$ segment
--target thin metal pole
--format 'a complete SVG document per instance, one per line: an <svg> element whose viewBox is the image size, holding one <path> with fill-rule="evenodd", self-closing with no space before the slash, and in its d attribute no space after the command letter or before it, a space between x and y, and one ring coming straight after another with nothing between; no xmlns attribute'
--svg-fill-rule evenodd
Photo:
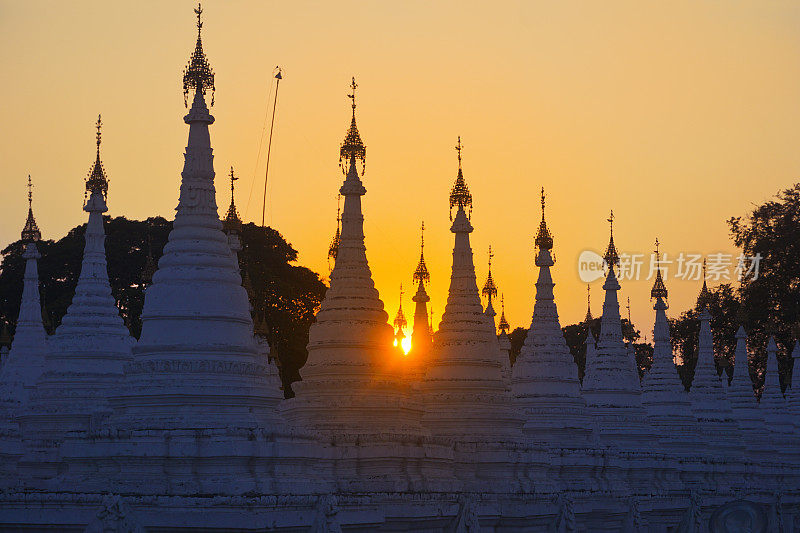
<svg viewBox="0 0 800 533"><path fill-rule="evenodd" d="M277 100L279 84L282 78L280 68L275 76L276 80L277 78L273 107L267 155L266 160L265 181L263 198L262 209L262 227L265 227L265 218L266 200L268 176L271 149Z"/></svg>

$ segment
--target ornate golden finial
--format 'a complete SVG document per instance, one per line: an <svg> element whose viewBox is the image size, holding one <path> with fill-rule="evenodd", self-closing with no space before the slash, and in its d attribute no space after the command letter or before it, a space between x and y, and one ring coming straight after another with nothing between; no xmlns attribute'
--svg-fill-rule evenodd
<svg viewBox="0 0 800 533"><path fill-rule="evenodd" d="M28 174L28 184L27 182L29 208L27 218L23 229L21 233L21 239L25 242L41 241L41 233L35 220L32 209L32 183L31 176Z"/></svg>
<svg viewBox="0 0 800 533"><path fill-rule="evenodd" d="M501 317L498 326L501 332L505 334L510 327L510 326L505 316L504 307L504 295L501 295Z"/></svg>
<svg viewBox="0 0 800 533"><path fill-rule="evenodd" d="M201 19L202 8L199 2L197 7L194 11L197 16L197 22L198 34L195 48L187 66L183 73L183 89L185 106L188 107L188 93L192 89L205 95L207 89L211 89L212 93L211 106L214 106L214 96L215 92L214 75L213 71L204 53L202 46L201 31L203 23Z"/></svg>
<svg viewBox="0 0 800 533"><path fill-rule="evenodd" d="M235 204L235 183L239 178L235 177L234 169L231 165L229 174L231 191L231 202L225 218L223 221L223 231L228 232L240 232L242 227L242 222L238 214Z"/></svg>
<svg viewBox="0 0 800 533"><path fill-rule="evenodd" d="M613 269L613 267L619 265L619 256L616 249L614 242L613 235L613 227L614 215L612 209L610 216L607 220L610 224L610 239L606 253L604 257L605 261L609 268Z"/></svg>
<svg viewBox="0 0 800 533"><path fill-rule="evenodd" d="M463 177L462 164L462 151L463 147L459 135L456 149L458 156L458 172L456 180L450 194L450 218L452 222L453 217L452 208L468 210L467 214L468 218L471 217L472 205L472 197L470 192Z"/></svg>
<svg viewBox="0 0 800 533"><path fill-rule="evenodd" d="M492 249L490 244L489 248L488 275L486 282L482 290L482 295L487 297L491 302L491 298L497 296L498 292L497 288L493 279L491 270L493 254Z"/></svg>
<svg viewBox="0 0 800 533"><path fill-rule="evenodd" d="M89 175L86 181L86 192L90 194L94 192L98 192L102 193L104 198L107 198L108 182L100 157L100 149L102 132L101 131L102 126L101 115L98 115L96 126L96 142L97 148L95 161L90 169Z"/></svg>
<svg viewBox="0 0 800 533"><path fill-rule="evenodd" d="M328 252L328 260L329 270L331 270L331 266L330 263L331 259L335 262L337 257L339 248L340 240L340 235L341 217L340 206L341 194L337 196L337 226L335 234L330 244Z"/></svg>
<svg viewBox="0 0 800 533"><path fill-rule="evenodd" d="M357 85L354 76L350 86L352 92L347 95L352 101L352 116L351 123L345 138L340 148L340 156L339 161L342 171L346 175L349 169L351 162L354 166L356 162L360 160L362 168L362 177L365 171L365 158L366 150L359 133L356 122L355 110L356 108L356 92Z"/></svg>
<svg viewBox="0 0 800 533"><path fill-rule="evenodd" d="M404 293L402 283L400 285L400 303L399 308L394 320L393 325L397 329L397 333L401 333L403 329L405 329L407 325L407 321L404 315L402 307L402 301Z"/></svg>
<svg viewBox="0 0 800 533"><path fill-rule="evenodd" d="M591 322L593 319L591 312L590 285L591 284L587 283L587 312L584 320L587 324Z"/></svg>
<svg viewBox="0 0 800 533"><path fill-rule="evenodd" d="M199 35L202 28L202 22L201 17L203 10L200 2L198 2L198 7L193 11L196 13L197 17L197 23L198 33Z"/></svg>
<svg viewBox="0 0 800 533"><path fill-rule="evenodd" d="M421 236L420 259L412 278L416 282L420 282L427 284L430 279L430 275L425 262L424 255L424 220L421 224Z"/></svg>
<svg viewBox="0 0 800 533"><path fill-rule="evenodd" d="M660 265L657 269L656 277L651 292L651 299L655 299L660 298L665 299L669 296L663 280ZM656 237L655 242L655 251L656 261L660 261L659 241Z"/></svg>
<svg viewBox="0 0 800 533"><path fill-rule="evenodd" d="M541 201L542 217L537 235L535 239L535 246L540 249L551 250L553 247L553 238L547 227L545 219L545 194L544 187L541 188Z"/></svg>

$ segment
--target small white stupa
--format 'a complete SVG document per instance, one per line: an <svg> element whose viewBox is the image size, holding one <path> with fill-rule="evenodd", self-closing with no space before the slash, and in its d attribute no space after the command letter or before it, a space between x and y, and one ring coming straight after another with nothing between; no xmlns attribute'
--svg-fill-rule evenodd
<svg viewBox="0 0 800 533"><path fill-rule="evenodd" d="M715 442L715 456L724 461L731 461L743 458L744 447L738 425L734 417L720 378L715 368L713 341L708 308L708 289L704 278L703 286L698 300L701 307L700 316L700 329L698 341L698 355L689 395L692 403L692 410L699 423L705 438L710 442ZM703 272L705 279L705 264Z"/></svg>
<svg viewBox="0 0 800 533"><path fill-rule="evenodd" d="M423 385L426 425L433 434L453 439L456 444L456 472L468 490L492 491L503 485L507 491L514 482L513 465L502 465L501 457L509 452L521 439L521 421L515 411L505 385L497 340L492 323L481 307L469 237L473 229L470 220L472 197L463 176L461 165L461 141L457 146L459 165L457 177L450 196L452 228L455 237L451 278L447 303L435 340L434 349ZM457 211L452 219L452 208Z"/></svg>
<svg viewBox="0 0 800 533"><path fill-rule="evenodd" d="M571 448L587 446L592 432L592 425L581 393L577 367L567 345L560 326L553 290L555 286L549 269L555 264L552 256L553 238L545 222L545 194L542 188L542 216L535 242L537 252L535 263L539 270L532 321L524 344L512 369L512 392L516 402L525 414L524 432L527 438L554 448Z"/></svg>
<svg viewBox="0 0 800 533"><path fill-rule="evenodd" d="M587 359L582 391L600 434L600 440L624 451L639 451L652 448L648 447L655 435L646 419L646 413L642 405L641 387L635 360L624 344L622 333L617 292L620 288L614 269L619 265L619 257L613 240L613 211L609 220L611 227L610 241L604 258L608 272L603 288L606 292L604 301L600 335L597 341L597 352L594 365Z"/></svg>
<svg viewBox="0 0 800 533"><path fill-rule="evenodd" d="M41 239L41 233L35 220L32 208L32 181L28 175L28 198L29 208L27 218L21 234L24 250L25 267L21 302L14 339L7 357L0 369L0 472L9 472L13 470L19 457L22 453L21 441L16 418L27 406L30 393L44 370L47 347L47 335L43 325L39 287L38 260L41 256L36 245ZM0 476L0 480L7 482L11 480L11 476Z"/></svg>
<svg viewBox="0 0 800 533"><path fill-rule="evenodd" d="M775 462L775 449L771 441L769 432L766 428L762 409L760 408L754 392L748 361L747 338L744 328L740 326L737 331L736 336L735 362L733 372L733 377L727 393L733 416L738 424L747 455L752 460L758 462Z"/></svg>
<svg viewBox="0 0 800 533"><path fill-rule="evenodd" d="M759 406L764 418L766 427L770 435L770 439L774 447L784 460L792 459L797 460L799 452L795 451L797 447L797 438L794 434L795 429L788 404L781 389L778 360L777 355L778 350L774 337L770 336L767 346L767 364L764 387Z"/></svg>
<svg viewBox="0 0 800 533"><path fill-rule="evenodd" d="M384 306L374 285L366 256L361 199L366 192L359 171L364 172L366 151L356 124L355 78L351 83L352 116L350 126L340 150L340 161L345 179L340 191L345 200L341 220L341 230L328 290L309 332L308 359L302 370L302 380L294 385L296 396L282 405L286 417L297 426L318 432L336 447L338 482L341 487L360 488L367 486L375 490L412 490L435 484L439 474L429 469L453 452L431 441L422 427L422 407L412 386L413 380L406 376L404 358L392 345L392 332Z"/></svg>
<svg viewBox="0 0 800 533"><path fill-rule="evenodd" d="M511 357L512 345L508 333L510 326L505 314L504 299L504 295L501 294L501 312L500 319L498 323L498 328L499 332L498 337L498 341L501 352L503 358L502 362L504 366L504 370L508 373L507 379L510 387L511 373Z"/></svg>
<svg viewBox="0 0 800 533"><path fill-rule="evenodd" d="M103 215L107 210L108 181L100 156L102 122L98 116L96 139L96 158L86 182L87 200L83 209L90 214L85 231L85 245L80 274L72 302L50 342L50 350L46 357L45 370L38 381L27 410L19 419L26 446L26 454L19 467L31 470L34 477L52 477L56 472L60 444L69 432L86 432L97 426L100 420L110 413L109 396L117 391L122 377L123 365L131 360L131 347L134 342L124 324L111 292L106 261Z"/></svg>
<svg viewBox="0 0 800 533"><path fill-rule="evenodd" d="M705 446L698 423L692 413L689 396L680 379L675 365L670 338L669 325L666 314L668 293L659 267L651 292L651 298L655 300L654 307L656 314L653 333L654 349L652 366L642 381L642 402L648 414L648 419L655 429L666 453L684 456L701 456L704 452ZM660 258L658 248L660 243L656 240L656 258Z"/></svg>
<svg viewBox="0 0 800 533"><path fill-rule="evenodd" d="M412 300L415 304L415 310L413 320L413 328L411 338L411 350L409 354L410 359L408 363L412 375L419 380L424 377L425 369L432 349L433 337L429 323L428 304L430 298L426 290L426 286L430 281L430 275L424 257L424 221L421 225L420 258L412 277L413 281L417 284L417 290Z"/></svg>

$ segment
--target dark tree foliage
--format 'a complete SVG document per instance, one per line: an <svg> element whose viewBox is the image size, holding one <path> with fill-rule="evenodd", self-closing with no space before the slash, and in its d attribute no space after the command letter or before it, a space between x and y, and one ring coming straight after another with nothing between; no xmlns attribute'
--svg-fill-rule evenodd
<svg viewBox="0 0 800 533"><path fill-rule="evenodd" d="M736 289L729 283L710 289L709 302L717 368L718 372L726 371L731 376L736 331L741 323L748 334L748 349L750 353L750 373L758 394L763 387L766 364L766 346L769 335L774 335L779 349L778 355L782 389L790 383L792 371L791 351L798 336L798 322L800 318L800 183L777 194L775 199L758 206L746 217L729 218L728 223L734 243L745 257L761 256L757 278L745 277ZM685 386L689 387L694 373L699 327L698 318L699 312L696 306L670 322L673 346L684 362L679 371Z"/></svg>
<svg viewBox="0 0 800 533"><path fill-rule="evenodd" d="M284 392L287 397L293 396L290 383L300 380L299 369L305 364L307 357L308 332L327 289L317 274L307 268L290 264L297 260L297 252L273 228L265 228L249 223L242 227L242 240L243 248L239 255L242 268L250 278L250 293L256 327L267 339L279 363Z"/></svg>
<svg viewBox="0 0 800 533"><path fill-rule="evenodd" d="M134 337L138 337L141 331L141 314L144 296L141 274L150 250L156 260L160 255L173 224L160 217L149 218L145 221L135 221L122 217L110 218L105 216L106 246L109 278L112 292L123 319ZM42 256L39 262L40 288L44 310L46 327L51 334L60 323L72 299L79 276L84 247L85 224L70 230L66 236L57 241L42 241L37 245ZM20 304L24 271L23 246L20 240L2 250L3 259L0 265L0 318L11 326L13 333Z"/></svg>
<svg viewBox="0 0 800 533"><path fill-rule="evenodd" d="M527 336L528 330L527 328L517 327L509 334L509 338L511 345L510 360L511 358L511 365L514 364L519 354Z"/></svg>
<svg viewBox="0 0 800 533"><path fill-rule="evenodd" d="M285 394L291 394L290 383L299 379L299 369L307 359L308 330L327 288L318 275L307 268L289 264L297 260L297 252L274 229L258 227L251 223L243 226L241 240L244 248L240 253L240 266L250 279L250 296L257 325L262 325L260 332L265 335L279 361ZM138 338L141 331L141 314L144 301L145 285L142 275L150 253L157 262L167 241L172 223L160 217L139 221L118 217L106 219L106 251L111 289L120 313L133 336ZM85 224L72 229L61 240L40 242L38 246L43 257L39 260L40 286L45 313L46 326L50 334L58 326L72 299L79 275L84 245ZM0 265L0 321L6 323L13 334L21 298L24 265L22 241L16 241L2 251L3 259Z"/></svg>

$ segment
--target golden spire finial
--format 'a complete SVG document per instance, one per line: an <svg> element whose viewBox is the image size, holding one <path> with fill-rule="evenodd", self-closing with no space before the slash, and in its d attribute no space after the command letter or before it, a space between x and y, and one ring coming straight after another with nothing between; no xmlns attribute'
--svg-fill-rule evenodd
<svg viewBox="0 0 800 533"><path fill-rule="evenodd" d="M505 334L510 327L510 326L505 316L504 307L504 296L505 295L501 294L501 316L500 320L498 324L498 328L501 332Z"/></svg>
<svg viewBox="0 0 800 533"><path fill-rule="evenodd" d="M234 199L235 187L234 182L239 179L235 175L233 166L231 166L229 175L231 187L231 201L229 209L223 222L223 231L229 232L232 231L240 231L242 226L242 222L238 214L235 204L235 197Z"/></svg>
<svg viewBox="0 0 800 533"><path fill-rule="evenodd" d="M355 114L356 104L356 89L358 86L353 76L350 86L351 92L347 95L352 101L352 116L351 123L345 138L340 148L340 156L339 161L343 174L347 175L350 165L354 166L356 161L360 159L362 166L362 176L365 171L365 146L361 138L357 127Z"/></svg>
<svg viewBox="0 0 800 533"><path fill-rule="evenodd" d="M543 186L541 192L541 199L542 217L537 235L535 239L535 246L540 249L544 249L549 250L553 248L553 240L552 235L547 227L545 219L545 191Z"/></svg>
<svg viewBox="0 0 800 533"><path fill-rule="evenodd" d="M203 13L202 7L200 2L198 2L198 6L194 10L194 11L197 16L197 23L198 33L200 33L203 24L201 19L202 11Z"/></svg>
<svg viewBox="0 0 800 533"><path fill-rule="evenodd" d="M458 171L456 180L450 194L450 219L453 219L452 209L455 207L459 208L468 209L467 216L471 218L472 202L472 197L470 192L463 177L462 164L462 152L463 146L459 135L457 144L455 148L458 156Z"/></svg>
<svg viewBox="0 0 800 533"><path fill-rule="evenodd" d="M628 322L631 323L631 314L630 301L630 297L627 297L627 302L626 306L628 317Z"/></svg>
<svg viewBox="0 0 800 533"><path fill-rule="evenodd" d="M591 313L591 302L590 285L591 284L587 283L587 312L584 320L587 324L590 323L593 319L593 317Z"/></svg>
<svg viewBox="0 0 800 533"><path fill-rule="evenodd" d="M425 225L424 227L424 220L421 224L421 236L420 259L412 278L415 282L428 283L430 280L430 275L425 262L424 255L424 233Z"/></svg>
<svg viewBox="0 0 800 533"><path fill-rule="evenodd" d="M41 233L35 220L32 209L32 183L31 176L28 174L28 184L27 182L29 208L27 218L21 234L21 239L25 242L41 241Z"/></svg>
<svg viewBox="0 0 800 533"><path fill-rule="evenodd" d="M92 166L88 177L86 181L86 193L99 192L103 194L104 198L107 196L108 182L100 156L100 148L102 137L102 123L101 116L99 113L96 125L96 159Z"/></svg>
<svg viewBox="0 0 800 533"><path fill-rule="evenodd" d="M613 210L610 211L610 216L607 220L610 225L610 238L608 246L606 253L604 257L606 263L610 269L619 264L619 256L616 249L614 242L613 235L613 225L614 217Z"/></svg>
<svg viewBox="0 0 800 533"><path fill-rule="evenodd" d="M96 130L97 130L96 134L97 156L99 160L99 157L100 149L102 132L101 131L102 125L101 116L102 115L98 114L98 119L96 123Z"/></svg>
<svg viewBox="0 0 800 533"><path fill-rule="evenodd" d="M396 333L399 334L403 333L403 329L407 327L407 321L404 315L402 307L402 301L404 293L403 287L401 282L400 287L400 302L397 314L396 315L393 324L397 331Z"/></svg>
<svg viewBox="0 0 800 533"><path fill-rule="evenodd" d="M486 282L482 290L482 295L487 297L491 303L491 298L497 296L498 292L495 282L494 283L491 270L493 255L491 244L489 247L488 266L488 274Z"/></svg>
<svg viewBox="0 0 800 533"><path fill-rule="evenodd" d="M651 299L661 298L666 299L668 295L668 292L664 283L660 266L657 269L656 277L651 292ZM655 240L655 250L656 262L660 261L660 253L659 249L660 243L657 237Z"/></svg>
<svg viewBox="0 0 800 533"><path fill-rule="evenodd" d="M354 75L350 84L351 92L348 96L352 101L351 104L353 112L353 115L355 115L356 103L356 90L358 86L356 82Z"/></svg>
<svg viewBox="0 0 800 533"><path fill-rule="evenodd" d="M201 17L203 11L200 2L194 11L197 16L197 22L198 34L195 48L190 59L189 63L183 73L183 82L184 102L186 107L188 107L188 94L191 88L205 96L206 89L211 89L212 93L211 106L214 106L214 96L215 92L214 73L204 53L202 45L201 31L203 24Z"/></svg>

